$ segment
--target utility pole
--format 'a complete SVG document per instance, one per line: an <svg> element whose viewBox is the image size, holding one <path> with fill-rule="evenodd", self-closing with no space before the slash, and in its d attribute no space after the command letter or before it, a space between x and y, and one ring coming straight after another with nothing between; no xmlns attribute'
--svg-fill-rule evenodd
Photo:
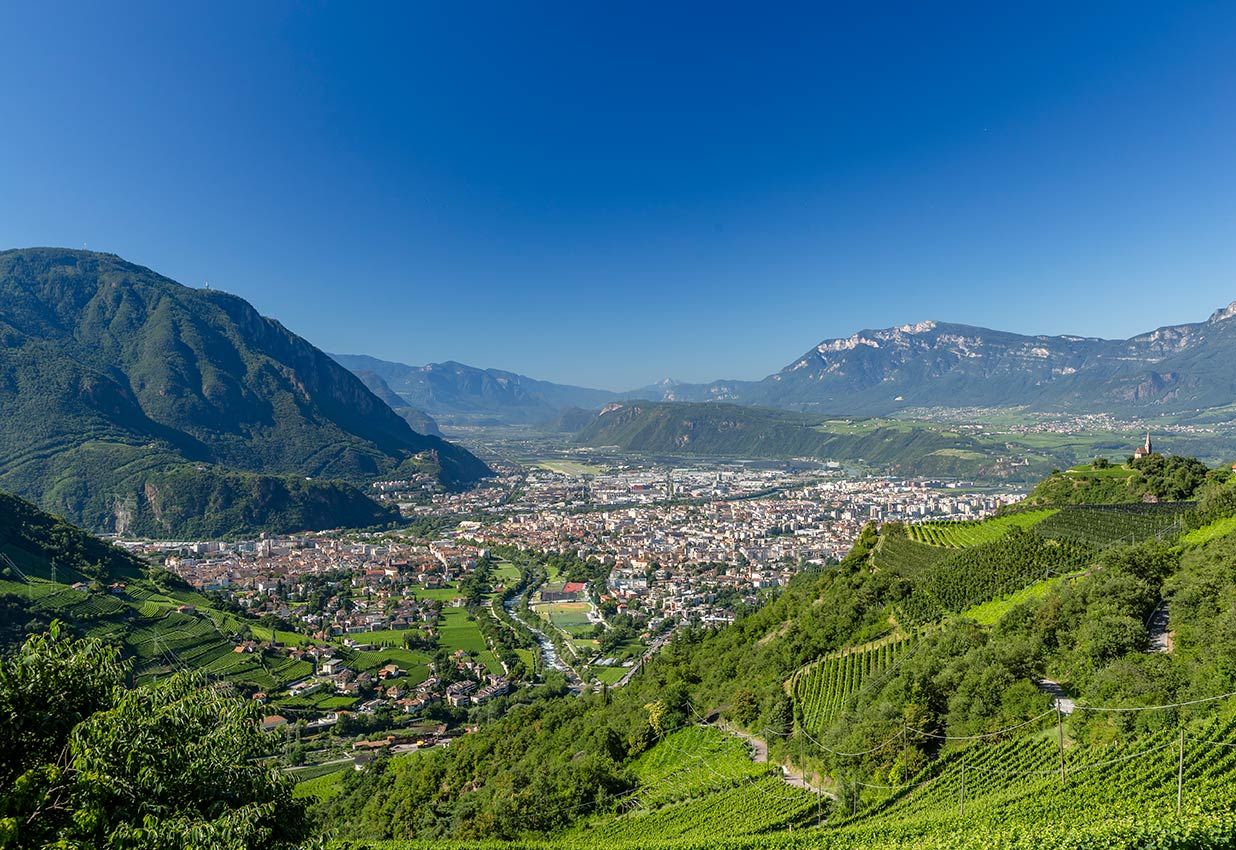
<svg viewBox="0 0 1236 850"><path fill-rule="evenodd" d="M1063 730L1062 715L1059 698L1056 699L1056 708L1060 765L1060 778L1062 786L1066 784L1066 777L1065 758L1063 744Z"/></svg>
<svg viewBox="0 0 1236 850"><path fill-rule="evenodd" d="M1180 817L1182 806L1183 784L1184 749L1185 739L1183 726L1181 726L1179 740L1179 747L1177 789L1176 814Z"/></svg>
<svg viewBox="0 0 1236 850"><path fill-rule="evenodd" d="M903 769L903 783L908 781L909 770L908 759L908 750L907 727L903 718L902 729Z"/></svg>

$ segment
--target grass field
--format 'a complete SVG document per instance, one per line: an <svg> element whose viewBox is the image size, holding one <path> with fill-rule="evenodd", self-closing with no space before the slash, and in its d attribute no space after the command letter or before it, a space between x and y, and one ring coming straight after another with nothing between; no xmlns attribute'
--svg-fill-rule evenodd
<svg viewBox="0 0 1236 850"><path fill-rule="evenodd" d="M455 586L453 585L443 588L427 589L419 588L414 591L414 595L419 599L447 602L459 597L459 592Z"/></svg>
<svg viewBox="0 0 1236 850"><path fill-rule="evenodd" d="M487 645L476 623L468 619L467 611L461 608L451 608L443 610L439 634L439 646L451 652L462 649L467 652L475 652L491 674L501 675L503 671L501 665Z"/></svg>
<svg viewBox="0 0 1236 850"><path fill-rule="evenodd" d="M607 685L615 685L626 674L627 670L621 667L593 667L591 672L596 679Z"/></svg>
<svg viewBox="0 0 1236 850"><path fill-rule="evenodd" d="M509 561L503 559L498 562L493 573L493 582L509 585L514 582L517 582L521 574L520 569Z"/></svg>
<svg viewBox="0 0 1236 850"><path fill-rule="evenodd" d="M1233 533L1236 529L1236 516L1221 519L1183 535L1178 541L1182 544L1188 546L1199 546L1213 539Z"/></svg>
<svg viewBox="0 0 1236 850"><path fill-rule="evenodd" d="M343 779L347 771L351 769L351 763L344 763L339 765L337 769L325 774L308 779L297 783L293 790L293 798L298 799L310 797L326 800L338 795L343 789Z"/></svg>
<svg viewBox="0 0 1236 850"><path fill-rule="evenodd" d="M548 621L571 638L578 638L585 634L590 634L595 625L588 619L588 613L591 609L591 604L587 602L556 602L552 603L538 603L532 606L535 611L539 616Z"/></svg>
<svg viewBox="0 0 1236 850"><path fill-rule="evenodd" d="M1059 582L1067 580L1068 577L1061 576L1051 578L1037 582L1006 596L992 599L964 611L960 615L983 625L994 625L1009 611L1018 605L1046 596Z"/></svg>
<svg viewBox="0 0 1236 850"><path fill-rule="evenodd" d="M372 644L385 647L404 647L404 637L411 629L391 629L351 634L346 637L358 644Z"/></svg>

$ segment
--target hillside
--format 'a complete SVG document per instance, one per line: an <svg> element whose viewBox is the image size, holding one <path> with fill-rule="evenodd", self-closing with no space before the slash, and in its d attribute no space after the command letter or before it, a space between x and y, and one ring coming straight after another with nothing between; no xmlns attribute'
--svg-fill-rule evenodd
<svg viewBox="0 0 1236 850"><path fill-rule="evenodd" d="M1204 465L1192 458L1154 454L1145 458L1132 460L1128 464L1114 465L1104 461L1080 465L1063 471L1055 472L1038 484L1026 499L1028 505L1092 504L1111 504L1148 501L1184 501L1193 497L1212 475Z"/></svg>
<svg viewBox="0 0 1236 850"><path fill-rule="evenodd" d="M429 675L429 653L396 645L380 645L361 650L330 640L315 641L291 631L272 632L272 625L216 603L210 596L195 591L169 571L137 558L13 496L0 494L0 654L29 634L58 621L67 633L100 640L116 648L128 664L131 684L141 684L183 671L229 683L245 693L267 692L271 710L314 712L352 707L360 699L325 691L313 696L292 696L286 688L314 672L312 657L303 657L299 649L315 646L342 660L357 672L372 675L383 665L396 662L407 673L407 681L420 681ZM484 643L478 628L467 624L462 609L452 615L466 624L456 628L462 641ZM498 661L485 650L481 656L497 667Z"/></svg>
<svg viewBox="0 0 1236 850"><path fill-rule="evenodd" d="M276 653L234 654L234 638L248 637L257 623L218 609L166 571L150 565L17 498L0 493L0 645L18 642L28 630L58 620L74 634L100 638L120 649L123 657L132 660L132 676L137 682L184 669L204 671L257 691L271 689L305 675L311 666Z"/></svg>
<svg viewBox="0 0 1236 850"><path fill-rule="evenodd" d="M464 486L489 472L471 453L438 438L416 433L348 371L238 297L217 291L191 289L113 255L51 248L0 251L0 456L0 486L93 529L164 537L189 533L179 518L197 515L193 534L218 535L259 529L272 531L389 521L391 515L354 486L380 475L429 473L448 486Z"/></svg>
<svg viewBox="0 0 1236 850"><path fill-rule="evenodd" d="M835 421L816 415L721 403L635 402L612 403L576 434L575 440L584 445L648 453L765 458L811 458L840 461L862 461L906 474L997 477L1050 469L1054 456L1031 450L1013 452L1002 442L982 441L954 430L917 423L886 421ZM1014 457L1032 467L1011 464Z"/></svg>
<svg viewBox="0 0 1236 850"><path fill-rule="evenodd" d="M572 407L595 409L621 396L617 393L553 383L497 369L482 369L455 362L433 363L423 366L412 366L361 355L333 354L333 358L347 368L357 372L368 371L380 376L406 403L427 412L445 422L485 424L535 424L554 419L562 410Z"/></svg>
<svg viewBox="0 0 1236 850"><path fill-rule="evenodd" d="M437 436L442 436L437 422L426 413L408 405L406 401L392 390L378 374L370 370L357 370L355 374L370 391L404 419L414 431L421 434Z"/></svg>
<svg viewBox="0 0 1236 850"><path fill-rule="evenodd" d="M381 768L349 777L322 813L351 837L405 846L400 839L523 839L525 847L581 847L603 835L607 846L671 846L679 839L732 847L1069 847L1228 846L1236 837L1228 812L1236 768L1234 641L1229 619L1236 588L1235 485L1217 473L1198 491L1195 506L1135 504L1137 510L1176 518L1171 524L1139 525L1119 542L1100 524L1088 526L1088 504L965 525L961 534L909 533L903 526L868 527L842 565L801 575L776 598L725 629L682 633L622 690L570 700L530 697L507 716L442 751L395 759ZM785 763L809 781L795 786L742 760L727 744L726 728L763 740L772 764ZM1170 641L1152 640L1153 615L1165 605ZM1069 517L1073 534L1059 537L1049 524ZM1052 695L1063 692L1070 700L1058 715Z"/></svg>
<svg viewBox="0 0 1236 850"><path fill-rule="evenodd" d="M1031 336L954 323L928 321L877 330L862 330L846 338L826 339L777 372L760 381L717 381L707 384L667 383L658 399L684 401L726 401L845 415L886 415L904 409L926 407L1024 407L1045 411L1098 411L1120 415L1175 413L1194 415L1199 408L1220 408L1234 402L1228 365L1236 351L1236 301L1202 322L1163 327L1122 341L1076 336Z"/></svg>

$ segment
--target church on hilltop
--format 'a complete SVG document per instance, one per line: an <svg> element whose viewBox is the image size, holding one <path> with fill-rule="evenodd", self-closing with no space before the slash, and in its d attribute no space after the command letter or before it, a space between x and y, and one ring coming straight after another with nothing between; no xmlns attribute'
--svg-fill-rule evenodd
<svg viewBox="0 0 1236 850"><path fill-rule="evenodd" d="M1143 445L1137 447L1134 451L1133 456L1135 460L1145 458L1153 452L1150 432L1148 431Z"/></svg>

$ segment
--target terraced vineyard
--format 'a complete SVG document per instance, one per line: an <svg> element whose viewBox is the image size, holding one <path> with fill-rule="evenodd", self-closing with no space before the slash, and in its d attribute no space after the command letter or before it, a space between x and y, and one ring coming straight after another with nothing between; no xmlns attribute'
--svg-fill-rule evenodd
<svg viewBox="0 0 1236 850"><path fill-rule="evenodd" d="M798 670L787 685L793 699L796 721L811 735L821 735L842 710L848 699L858 693L892 666L913 644L914 638L896 635L829 655Z"/></svg>
<svg viewBox="0 0 1236 850"><path fill-rule="evenodd" d="M682 800L689 800L710 792L769 775L773 768L752 761L748 745L740 739L711 728L691 726L672 733L632 763L630 769L638 779L641 790L626 802L628 806L647 809Z"/></svg>
<svg viewBox="0 0 1236 850"><path fill-rule="evenodd" d="M949 550L943 547L934 546L912 540L904 531L897 532L891 529L881 537L880 543L872 557L877 568L891 571L904 575L913 575L918 573L949 556Z"/></svg>
<svg viewBox="0 0 1236 850"><path fill-rule="evenodd" d="M908 537L915 541L932 545L953 548L961 548L983 544L997 540L1013 528L1028 529L1054 515L1058 509L1049 508L1018 512L982 520L929 522L907 526Z"/></svg>
<svg viewBox="0 0 1236 850"><path fill-rule="evenodd" d="M1105 505L1071 505L1060 508L1057 512L1034 527L1035 533L1045 537L1076 541L1098 546L1137 542L1154 537L1175 537L1181 529L1181 515L1193 507L1193 503L1176 502L1172 503L1136 503Z"/></svg>
<svg viewBox="0 0 1236 850"><path fill-rule="evenodd" d="M1036 735L1002 743L982 744L950 753L905 787L893 790L869 789L856 815L837 829L829 847L883 847L901 843L921 847L1105 847L1128 846L1185 847L1227 846L1202 839L1206 833L1236 837L1236 824L1230 816L1230 793L1236 778L1236 721L1229 719L1195 723L1185 728L1183 757L1177 728L1105 745L1068 747L1063 782L1061 778L1059 748L1051 739ZM1176 818L1178 770L1181 779L1182 817Z"/></svg>
<svg viewBox="0 0 1236 850"><path fill-rule="evenodd" d="M1231 789L1236 786L1236 719L1193 722L1184 727L1183 759L1178 727L1105 745L1068 745L1065 750L1065 780L1061 780L1060 751L1052 735L1052 716L1042 718L1043 726L1012 740L974 744L949 752L904 786L864 785L852 811L838 810L839 804L790 787L773 776L750 780L673 804L590 818L558 836L510 843L429 843L390 841L372 845L393 850L500 847L533 850L582 850L596 847L755 850L812 850L888 850L911 847L927 850L1083 850L1087 848L1150 847L1183 850L1232 847L1236 840L1236 820L1231 811ZM724 768L724 755L717 762L700 761L694 772ZM644 757L649 763L669 756L658 754L660 743ZM1177 816L1178 775L1181 807Z"/></svg>
<svg viewBox="0 0 1236 850"><path fill-rule="evenodd" d="M561 837L564 842L588 841L591 847L621 844L636 846L660 841L690 839L706 840L719 835L736 836L757 834L818 820L824 810L819 795L783 783L777 767L753 762L745 742L713 728L689 727L670 734L632 764L632 770L639 780L637 791L618 801L616 813L600 815L579 823Z"/></svg>
<svg viewBox="0 0 1236 850"><path fill-rule="evenodd" d="M956 613L980 602L1007 594L1047 577L1078 571L1090 563L1096 551L1084 543L1071 540L1045 540L1040 535L1011 528L1004 536L993 542L958 550L933 564L916 577L913 592L901 606L902 621L908 623L927 623L949 613Z"/></svg>

